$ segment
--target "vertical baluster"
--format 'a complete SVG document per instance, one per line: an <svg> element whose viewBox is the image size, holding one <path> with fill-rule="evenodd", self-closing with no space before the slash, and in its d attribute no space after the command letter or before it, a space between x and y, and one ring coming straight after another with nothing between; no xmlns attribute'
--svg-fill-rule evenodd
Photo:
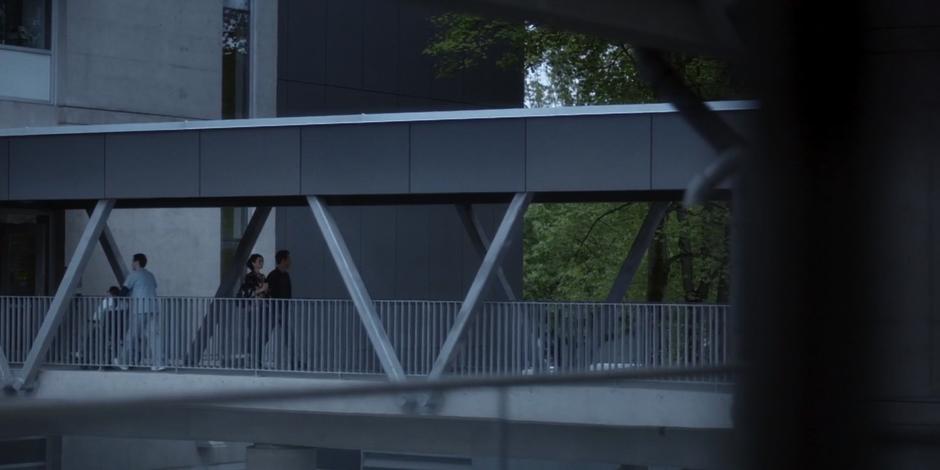
<svg viewBox="0 0 940 470"><path fill-rule="evenodd" d="M502 346L502 340L503 340L500 327L502 318L498 309L494 308L490 308L489 314L492 318L491 323L491 330L493 333L491 342L492 344L493 358L492 373L497 374L501 374L501 364L504 359L504 352ZM484 303L484 309L486 306Z"/></svg>
<svg viewBox="0 0 940 470"><path fill-rule="evenodd" d="M315 320L318 314L319 309L322 309L322 303L319 301L303 301L304 309L305 339L307 355L306 370L310 372L316 371L316 366L313 362L316 357L316 348L318 345L315 334L316 325Z"/></svg>
<svg viewBox="0 0 940 470"><path fill-rule="evenodd" d="M711 314L712 320L712 338L713 336L712 344L712 348L713 364L718 364L720 356L719 355L720 348L719 341L720 337L719 330L719 317L718 312L713 311Z"/></svg>

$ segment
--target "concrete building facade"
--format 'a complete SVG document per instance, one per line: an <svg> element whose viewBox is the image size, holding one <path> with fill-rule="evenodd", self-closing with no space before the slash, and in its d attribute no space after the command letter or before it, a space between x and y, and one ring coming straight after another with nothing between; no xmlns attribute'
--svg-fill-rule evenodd
<svg viewBox="0 0 940 470"><path fill-rule="evenodd" d="M0 87L0 127L21 127L215 119L222 118L223 48L223 10L233 2L218 0L191 2L185 0L124 2L22 0L3 2L8 12L24 10L19 21L24 25L45 24L47 40L27 43L20 37L5 36L8 41L0 45L0 65L5 71ZM219 282L221 212L217 208L186 211L122 210L116 213L111 225L123 253L146 252L158 261L153 264L164 291L188 295L211 295ZM28 279L17 286L10 280L0 287L5 294L48 294L64 268L64 260L73 249L87 216L80 211L47 211L3 216L5 248L24 243L16 232L42 233L44 242L30 248L38 262L22 261L4 264L4 278ZM276 99L276 2L242 2L253 14L251 45L257 59L251 63L251 116L272 116ZM99 294L115 283L102 253L98 252L82 282L82 293ZM273 250L273 220L260 244L269 251ZM183 269L193 274L185 279L177 273ZM200 259L199 263L180 264L181 260Z"/></svg>

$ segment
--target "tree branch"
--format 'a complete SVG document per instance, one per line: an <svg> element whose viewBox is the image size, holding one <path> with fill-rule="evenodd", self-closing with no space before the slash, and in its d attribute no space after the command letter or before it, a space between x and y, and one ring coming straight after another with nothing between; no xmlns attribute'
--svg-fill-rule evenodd
<svg viewBox="0 0 940 470"><path fill-rule="evenodd" d="M584 237L580 240L574 254L579 254L584 245L598 223L603 219L608 216L633 204L632 202L628 202L616 207L609 210L597 217L592 223Z"/></svg>

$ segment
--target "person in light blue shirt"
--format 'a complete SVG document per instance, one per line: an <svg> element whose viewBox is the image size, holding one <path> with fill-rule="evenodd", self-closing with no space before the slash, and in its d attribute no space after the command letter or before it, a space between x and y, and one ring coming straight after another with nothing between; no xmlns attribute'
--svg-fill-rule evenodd
<svg viewBox="0 0 940 470"><path fill-rule="evenodd" d="M157 298L157 283L155 277L146 267L148 262L146 255L139 253L134 255L132 263L133 271L127 277L123 286L130 298L131 315L129 328L120 357L113 360L114 365L125 371L131 365L143 365L143 349L140 344L146 341L149 345L151 370L158 371L165 369L162 330L162 325Z"/></svg>

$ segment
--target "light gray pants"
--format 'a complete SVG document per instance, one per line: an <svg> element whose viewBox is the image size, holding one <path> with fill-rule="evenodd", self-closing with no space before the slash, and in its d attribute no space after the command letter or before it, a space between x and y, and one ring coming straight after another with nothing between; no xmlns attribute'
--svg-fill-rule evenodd
<svg viewBox="0 0 940 470"><path fill-rule="evenodd" d="M136 366L144 365L144 350L143 343L146 342L149 347L149 355L150 365L154 367L160 367L165 365L164 348L161 319L160 313L137 313L131 315L129 328L124 340L124 344L119 359L121 365Z"/></svg>

